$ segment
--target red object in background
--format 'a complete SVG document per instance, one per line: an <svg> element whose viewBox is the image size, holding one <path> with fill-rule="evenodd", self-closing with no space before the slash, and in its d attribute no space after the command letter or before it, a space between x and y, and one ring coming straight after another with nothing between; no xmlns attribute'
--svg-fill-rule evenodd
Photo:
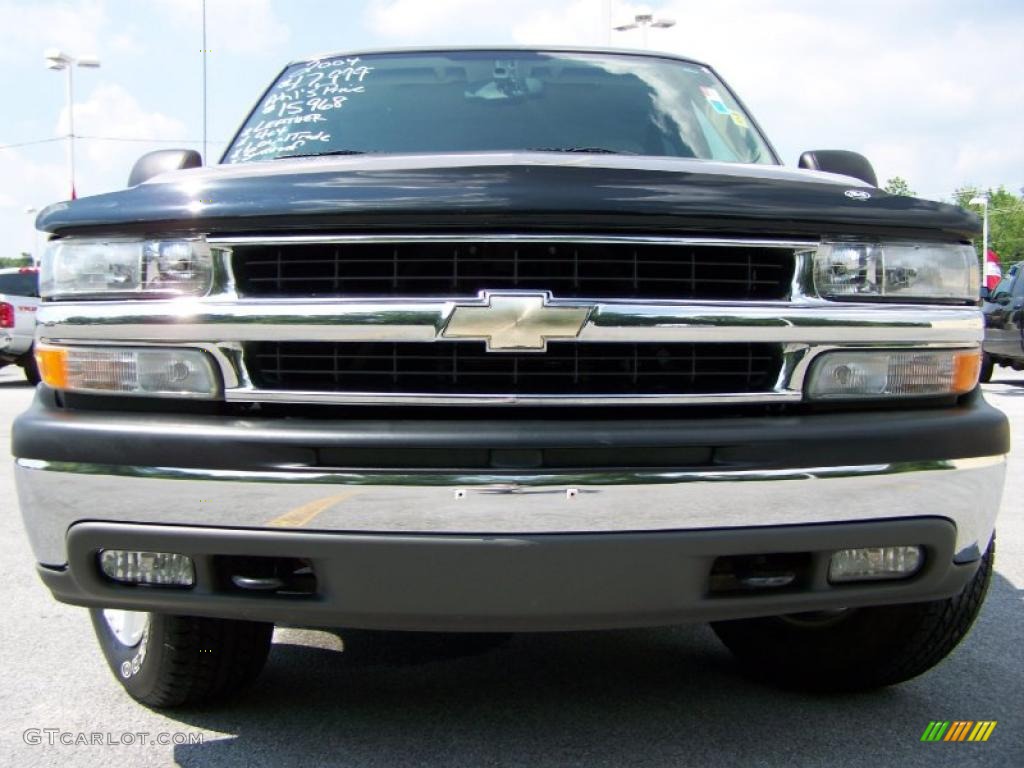
<svg viewBox="0 0 1024 768"><path fill-rule="evenodd" d="M0 305L0 328L14 328L14 307L9 303L3 301Z"/></svg>
<svg viewBox="0 0 1024 768"><path fill-rule="evenodd" d="M986 255L984 270L985 280L985 285L990 291L995 289L1002 278L1001 266L997 255L993 250L989 249Z"/></svg>

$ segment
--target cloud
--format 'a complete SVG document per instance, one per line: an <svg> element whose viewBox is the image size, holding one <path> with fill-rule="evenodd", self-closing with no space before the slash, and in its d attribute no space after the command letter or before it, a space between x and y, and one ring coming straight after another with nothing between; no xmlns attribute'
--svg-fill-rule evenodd
<svg viewBox="0 0 1024 768"><path fill-rule="evenodd" d="M609 27L621 19L630 19L633 13L620 13L621 9L596 0L576 0L559 9L546 6L525 18L519 17L513 24L512 35L515 40L530 44L565 44L571 42L580 45L607 45L612 33Z"/></svg>
<svg viewBox="0 0 1024 768"><path fill-rule="evenodd" d="M120 84L101 83L90 92L85 100L75 102L75 135L112 137L131 141L102 141L83 138L76 141L76 189L81 196L109 191L124 187L133 162L143 153L170 146L157 140L179 140L187 135L183 121L144 106ZM0 194L0 232L6 233L5 245L0 255L10 256L30 249L33 244L32 217L25 213L25 207L42 208L55 201L68 199L69 181L64 142L54 142L21 149L0 150L0 179L18 182L5 184ZM67 110L65 106L53 127L54 136L67 133Z"/></svg>
<svg viewBox="0 0 1024 768"><path fill-rule="evenodd" d="M79 54L91 54L98 51L102 31L109 21L104 4L98 0L83 0L79 2L15 2L11 0L0 0L0 61L23 62L26 56L36 56L41 67L43 50L54 46Z"/></svg>
<svg viewBox="0 0 1024 768"><path fill-rule="evenodd" d="M522 11L523 6L496 0L376 0L371 2L365 13L366 23L376 34L389 39L420 42L439 36L449 39L473 37L479 30L501 28L503 20Z"/></svg>
<svg viewBox="0 0 1024 768"><path fill-rule="evenodd" d="M35 153L31 147L24 150L0 150L0 179L17 179L17 185L8 185L5 191L0 194L0 231L5 234L0 256L9 257L32 251L35 245L35 238L33 226L35 215L26 213L25 209L29 207L40 209L54 200L66 198L68 193L67 170L64 164L52 161L42 162L31 159L29 155Z"/></svg>
<svg viewBox="0 0 1024 768"><path fill-rule="evenodd" d="M75 134L84 137L105 137L132 141L115 141L85 138L75 143L79 161L79 194L89 194L123 186L133 163L144 152L159 148L167 148L167 144L156 142L148 143L144 140L180 140L187 137L185 124L177 119L143 107L132 94L119 84L102 83L93 89L85 101L75 103ZM55 135L67 134L67 107L60 112L55 129Z"/></svg>
<svg viewBox="0 0 1024 768"><path fill-rule="evenodd" d="M214 53L242 54L246 55L263 54L280 48L288 42L291 33L288 24L276 14L272 0L211 0L207 5L207 43ZM155 4L176 26L194 29L198 35L202 23L201 0L158 0ZM301 2L292 2L285 6L290 9L301 10Z"/></svg>
<svg viewBox="0 0 1024 768"><path fill-rule="evenodd" d="M0 208L15 208L21 215L28 206L40 208L53 200L66 196L67 190L67 170L64 164L57 162L39 162L31 160L25 153L17 150L4 150L0 155L0 178L18 179L18 192L16 197L12 189L0 196Z"/></svg>
<svg viewBox="0 0 1024 768"><path fill-rule="evenodd" d="M145 54L146 50L141 41L139 33L135 28L127 32L120 32L110 36L107 46L112 51L129 56L139 56Z"/></svg>

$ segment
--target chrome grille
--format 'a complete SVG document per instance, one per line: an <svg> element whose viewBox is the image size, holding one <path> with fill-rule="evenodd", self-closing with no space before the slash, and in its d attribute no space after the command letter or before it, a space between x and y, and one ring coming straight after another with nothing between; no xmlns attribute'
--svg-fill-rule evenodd
<svg viewBox="0 0 1024 768"><path fill-rule="evenodd" d="M279 298L292 297L381 296L410 298L448 296L472 296L483 290L527 289L549 291L561 298L575 297L704 300L775 300L788 298L794 271L794 250L779 247L675 242L534 241L482 240L476 241L365 242L357 241L233 245L233 267L240 296Z"/></svg>
<svg viewBox="0 0 1024 768"><path fill-rule="evenodd" d="M444 342L409 342L263 342L246 345L246 365L254 384L261 389L315 392L415 393L445 395L630 395L746 393L771 391L782 364L779 344L608 343L550 342L545 353L487 353L483 342Z"/></svg>

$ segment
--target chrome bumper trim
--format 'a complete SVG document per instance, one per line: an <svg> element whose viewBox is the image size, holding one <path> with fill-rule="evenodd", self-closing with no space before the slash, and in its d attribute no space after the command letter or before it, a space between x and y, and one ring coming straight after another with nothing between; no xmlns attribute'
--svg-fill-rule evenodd
<svg viewBox="0 0 1024 768"><path fill-rule="evenodd" d="M588 473L395 473L289 468L260 472L61 463L22 459L16 461L16 477L23 516L37 560L49 566L65 563L65 534L72 524L85 520L150 524L211 526L256 529L387 533L496 534L587 533L779 526L922 517L946 517L957 525L956 553L975 553L986 548L999 507L1005 472L1005 456L957 460L775 470L607 471Z"/></svg>
<svg viewBox="0 0 1024 768"><path fill-rule="evenodd" d="M456 305L465 300L445 299L415 301L295 300L246 300L184 299L165 301L49 303L39 313L39 338L48 342L103 341L173 343L218 343L260 341L437 341ZM578 338L580 342L626 341L827 343L832 344L878 344L979 343L984 336L983 316L975 308L956 308L823 303L636 303L597 301ZM550 306L579 306L584 300L561 301L553 297Z"/></svg>

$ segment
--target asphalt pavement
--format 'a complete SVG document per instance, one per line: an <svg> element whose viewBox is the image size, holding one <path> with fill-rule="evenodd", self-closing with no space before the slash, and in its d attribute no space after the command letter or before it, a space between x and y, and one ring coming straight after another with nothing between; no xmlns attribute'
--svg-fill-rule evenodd
<svg viewBox="0 0 1024 768"><path fill-rule="evenodd" d="M985 386L990 400L1009 414L1020 447L1012 454L999 529L996 575L976 627L952 657L930 673L901 686L857 696L815 696L780 692L746 680L706 626L608 632L520 635L488 642L447 636L347 634L278 629L268 666L255 687L231 707L155 713L133 702L111 676L94 641L87 611L55 603L37 579L17 507L10 461L0 461L0 564L4 565L0 641L0 765L131 766L180 764L186 766L316 765L375 766L788 766L1024 766L1024 379L1024 375L997 368L994 383ZM921 743L921 735L931 720L998 720L987 743ZM15 367L0 371L0 441L8 444L11 420L29 404L32 393Z"/></svg>

